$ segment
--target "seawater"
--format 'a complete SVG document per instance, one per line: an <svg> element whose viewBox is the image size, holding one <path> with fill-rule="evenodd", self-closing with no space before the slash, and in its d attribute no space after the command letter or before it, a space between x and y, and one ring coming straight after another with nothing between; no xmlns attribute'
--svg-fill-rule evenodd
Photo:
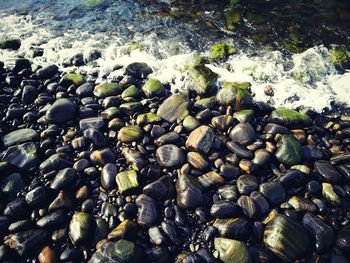
<svg viewBox="0 0 350 263"><path fill-rule="evenodd" d="M154 71L153 76L165 83L169 83L173 91L178 90L186 93L186 67L194 62L196 57L209 55L210 45L216 42L225 42L234 44L238 49L238 53L229 57L226 61L212 63L207 65L213 71L219 74L218 85L224 81L247 81L252 83L251 88L256 100L268 101L274 105L295 108L301 106L308 106L320 111L334 103L350 106L350 71L336 69L330 59L329 47L324 46L319 40L299 54L292 54L281 49L255 45L243 34L255 25L243 20L245 28L232 32L228 32L217 11L218 6L212 5L207 9L202 10L199 21L195 15L184 18L168 15L177 11L180 7L169 1L106 1L80 0L71 1L65 0L57 1L49 0L15 1L2 0L0 4L0 34L2 38L17 37L22 40L22 47L17 51L0 50L0 59L9 67L18 56L28 57L32 47L41 47L44 51L44 55L33 59L34 63L44 65L55 63L68 72L77 71L95 76L97 82L112 80L122 73L122 69L115 69L133 62L145 62L151 66ZM96 48L102 52L102 57L81 67L64 67L64 62L78 53L86 54ZM267 96L264 92L265 86L272 86L275 96ZM338 29L347 36L348 32ZM334 44L339 44L336 38ZM346 40L344 45L348 48Z"/></svg>

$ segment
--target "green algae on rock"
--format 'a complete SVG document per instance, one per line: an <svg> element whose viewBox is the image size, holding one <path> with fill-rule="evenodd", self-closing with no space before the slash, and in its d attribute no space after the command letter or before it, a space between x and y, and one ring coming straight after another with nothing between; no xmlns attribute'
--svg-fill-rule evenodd
<svg viewBox="0 0 350 263"><path fill-rule="evenodd" d="M277 215L274 219L269 222L264 232L264 243L267 248L277 256L284 261L289 262L293 262L297 259L302 257L307 253L309 246L309 241L308 234L301 224L289 217L282 215Z"/></svg>
<svg viewBox="0 0 350 263"><path fill-rule="evenodd" d="M138 125L142 125L153 124L161 121L161 117L152 112L148 112L148 113L138 115L136 120L136 124Z"/></svg>
<svg viewBox="0 0 350 263"><path fill-rule="evenodd" d="M163 85L159 80L152 78L151 78L147 80L147 81L141 89L148 98L157 97L161 97L165 94L165 90Z"/></svg>
<svg viewBox="0 0 350 263"><path fill-rule="evenodd" d="M350 62L350 59L348 55L344 49L338 48L334 48L330 50L330 56L331 62L337 66L342 66Z"/></svg>
<svg viewBox="0 0 350 263"><path fill-rule="evenodd" d="M19 49L21 45L21 41L18 39L6 39L4 40L0 40L0 49L4 49L17 50Z"/></svg>
<svg viewBox="0 0 350 263"><path fill-rule="evenodd" d="M237 53L237 49L231 44L221 43L217 43L211 47L211 55L213 59L225 59L231 55L235 54Z"/></svg>
<svg viewBox="0 0 350 263"><path fill-rule="evenodd" d="M204 95L208 95L213 94L216 89L216 82L218 77L219 76L207 67L203 65L195 65L188 70L189 80L188 87L199 95L203 96Z"/></svg>
<svg viewBox="0 0 350 263"><path fill-rule="evenodd" d="M120 129L118 135L118 140L124 143L130 143L136 141L137 141L142 137L143 133L143 131L141 127L136 125L134 126L127 126Z"/></svg>
<svg viewBox="0 0 350 263"><path fill-rule="evenodd" d="M140 98L142 94L141 93L139 89L134 85L131 85L123 91L121 95L122 99L128 101L129 98L136 99Z"/></svg>
<svg viewBox="0 0 350 263"><path fill-rule="evenodd" d="M252 97L249 91L246 89L241 88L237 87L228 87L226 88L221 88L218 92L216 96L216 100L219 105L224 106L231 106L237 111L244 109L250 108L252 105Z"/></svg>
<svg viewBox="0 0 350 263"><path fill-rule="evenodd" d="M73 84L77 86L79 86L85 83L86 82L85 77L80 74L74 73L68 73L70 74L66 74L61 78L60 83L61 85L65 86L69 86Z"/></svg>
<svg viewBox="0 0 350 263"><path fill-rule="evenodd" d="M302 148L300 144L293 136L289 135L283 135L281 139L281 144L278 148L275 154L277 159L282 163L290 167L294 165L299 164L302 160Z"/></svg>
<svg viewBox="0 0 350 263"><path fill-rule="evenodd" d="M215 249L219 252L219 256L220 260L224 263L251 263L252 261L249 251L247 247L244 243L244 242L237 240L225 238L215 238L214 241L214 245Z"/></svg>
<svg viewBox="0 0 350 263"><path fill-rule="evenodd" d="M269 121L278 124L286 126L292 128L301 127L305 127L311 125L312 121L310 117L307 115L303 113L297 112L297 111L281 107L282 108L278 108L272 112L269 118Z"/></svg>
<svg viewBox="0 0 350 263"><path fill-rule="evenodd" d="M90 214L83 212L75 212L73 216L69 225L69 235L71 239L73 244L80 244L86 242L89 238L92 230L93 222L92 217Z"/></svg>
<svg viewBox="0 0 350 263"><path fill-rule="evenodd" d="M111 96L117 95L121 93L122 92L119 84L117 83L111 82L113 83L103 83L96 86L95 87L93 93L97 98L101 98L102 99Z"/></svg>
<svg viewBox="0 0 350 263"><path fill-rule="evenodd" d="M130 170L128 171L124 171L117 174L116 179L116 180L118 187L119 192L123 194L124 193L129 193L138 188L139 186L138 180L138 176L135 170Z"/></svg>

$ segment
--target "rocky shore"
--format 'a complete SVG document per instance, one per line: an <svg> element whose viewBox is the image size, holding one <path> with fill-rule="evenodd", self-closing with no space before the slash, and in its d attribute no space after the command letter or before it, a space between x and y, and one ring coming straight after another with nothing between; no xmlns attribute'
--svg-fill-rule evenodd
<svg viewBox="0 0 350 263"><path fill-rule="evenodd" d="M190 66L188 84L189 94L171 93L169 85L151 77L152 70L146 63L132 63L124 67L124 74L113 80L95 84L87 75L60 72L56 65L42 67L34 65L27 59L19 58L11 69L0 63L1 152L0 173L0 262L7 262L115 262L120 263L133 262L206 262L242 263L249 262L350 262L350 232L349 219L350 197L350 115L318 113L310 109L295 109L275 108L264 102L255 101L249 91L250 83L226 82L217 87L214 73L202 63ZM15 42L5 48L18 47Z"/></svg>

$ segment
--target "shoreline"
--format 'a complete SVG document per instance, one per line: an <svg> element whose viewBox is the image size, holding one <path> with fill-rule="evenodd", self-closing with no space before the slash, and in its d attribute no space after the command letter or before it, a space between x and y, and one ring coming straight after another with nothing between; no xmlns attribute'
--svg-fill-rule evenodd
<svg viewBox="0 0 350 263"><path fill-rule="evenodd" d="M77 73L62 73L55 64L33 70L30 60L18 59L11 71L0 67L2 87L0 102L2 111L0 181L1 197L0 234L4 241L0 248L0 261L38 258L38 262L75 261L104 262L170 262L209 262L269 262L307 260L348 261L350 248L350 234L348 216L350 205L350 146L349 135L350 123L349 110L345 109L346 114L334 116L333 112L321 113L306 108L299 111L273 107L267 103L254 101L247 82L224 82L217 92L217 75L203 63L192 64L186 83L189 89L188 96L170 92L170 87L151 76L153 70L145 63L132 63L124 66L115 80L97 84L87 81L88 77Z"/></svg>

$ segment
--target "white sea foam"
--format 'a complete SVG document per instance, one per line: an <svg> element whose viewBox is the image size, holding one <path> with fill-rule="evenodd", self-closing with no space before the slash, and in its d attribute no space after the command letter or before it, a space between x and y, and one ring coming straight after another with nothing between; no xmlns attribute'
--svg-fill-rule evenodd
<svg viewBox="0 0 350 263"><path fill-rule="evenodd" d="M128 40L102 32L93 34L76 30L69 31L62 35L57 36L46 27L35 23L29 16L1 15L0 24L0 33L6 37L18 37L22 39L22 45L19 51L12 51L0 50L0 60L9 63L19 55L25 56L30 53L31 46L38 46L44 49L44 56L33 59L35 63L44 65L54 63L61 65L67 59L78 53L86 53L89 49L98 48L103 53L101 58L80 68L72 67L65 68L66 71L77 71L89 73L98 72L100 77L96 81L102 81L102 75L112 79L121 74L122 70L113 70L116 65L126 65L132 62L147 62L154 70L153 76L160 79L164 83L170 83L172 90L183 90L185 79L184 69L194 61L196 52L183 45L178 39L168 40L170 39L161 40L154 34L150 33L146 37L136 36L137 44L133 44ZM302 106L309 106L319 111L328 106L333 101L350 105L350 72L339 74L330 60L327 48L320 46L316 46L300 54L296 54L290 57L278 51L261 51L252 55L248 52L241 52L232 56L224 63L206 65L219 75L219 82L226 81L248 81L252 83L252 89L256 100L268 101L277 106L295 107ZM274 93L273 97L266 96L263 89L268 85L272 86Z"/></svg>

